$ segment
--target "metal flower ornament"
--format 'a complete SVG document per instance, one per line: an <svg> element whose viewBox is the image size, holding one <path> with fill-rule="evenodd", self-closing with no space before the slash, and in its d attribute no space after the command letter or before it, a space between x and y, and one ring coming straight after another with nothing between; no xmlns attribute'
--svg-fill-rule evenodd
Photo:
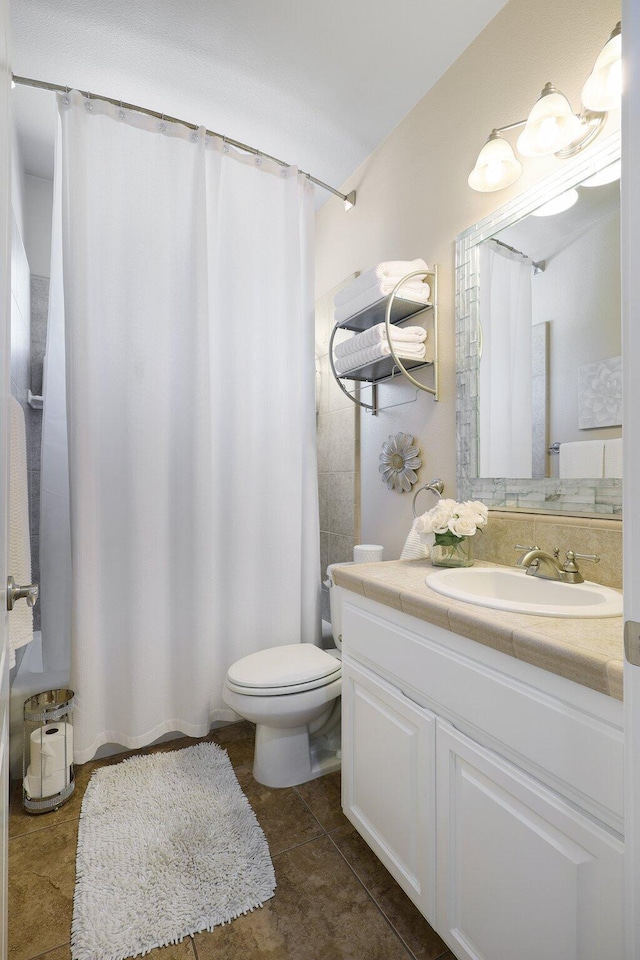
<svg viewBox="0 0 640 960"><path fill-rule="evenodd" d="M422 464L419 447L415 444L413 436L403 433L399 433L394 436L390 436L382 445L382 452L379 458L380 462L379 469L382 481L387 485L388 489L394 489L398 492L408 492L417 480L416 472Z"/></svg>

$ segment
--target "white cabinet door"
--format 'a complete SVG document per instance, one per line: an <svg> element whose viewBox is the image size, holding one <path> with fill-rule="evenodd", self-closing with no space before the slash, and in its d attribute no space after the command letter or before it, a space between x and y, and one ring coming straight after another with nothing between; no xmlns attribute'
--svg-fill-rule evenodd
<svg viewBox="0 0 640 960"><path fill-rule="evenodd" d="M435 716L407 699L397 689L347 658L343 663L343 716L342 801L345 814L427 919L433 923L435 918Z"/></svg>
<svg viewBox="0 0 640 960"><path fill-rule="evenodd" d="M438 906L437 929L460 960L622 960L622 843L551 791L492 752L481 747L441 720L437 725Z"/></svg>

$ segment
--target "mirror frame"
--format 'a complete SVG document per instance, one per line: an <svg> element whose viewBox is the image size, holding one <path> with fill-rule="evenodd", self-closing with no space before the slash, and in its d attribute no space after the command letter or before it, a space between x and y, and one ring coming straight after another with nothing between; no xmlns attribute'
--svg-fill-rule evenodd
<svg viewBox="0 0 640 960"><path fill-rule="evenodd" d="M555 478L533 479L479 478L479 373L481 332L479 313L479 244L528 215L543 203L579 183L605 166L620 158L620 131L606 139L597 149L563 162L561 169L511 200L484 219L460 234L455 243L456 396L457 492L459 500L476 499L495 509L530 512L622 518L622 479L563 480Z"/></svg>

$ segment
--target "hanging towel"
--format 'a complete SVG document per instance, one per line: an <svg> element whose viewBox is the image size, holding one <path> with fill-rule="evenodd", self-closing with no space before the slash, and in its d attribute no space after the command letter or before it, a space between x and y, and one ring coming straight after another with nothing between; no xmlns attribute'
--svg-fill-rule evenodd
<svg viewBox="0 0 640 960"><path fill-rule="evenodd" d="M420 517L415 519L405 542L400 558L401 560L424 559L430 557L430 547L433 540L433 535L420 534L417 529L418 522L421 518ZM426 540L431 542L424 542Z"/></svg>
<svg viewBox="0 0 640 960"><path fill-rule="evenodd" d="M622 438L604 441L604 478L622 478L623 474L623 455Z"/></svg>
<svg viewBox="0 0 640 960"><path fill-rule="evenodd" d="M415 271L428 269L426 262L422 258L409 261L391 261L383 262L363 273L339 292L334 299L334 306L339 307L375 287L385 284L389 292L402 277ZM423 284L419 276L411 280L407 284L416 285L416 289Z"/></svg>
<svg viewBox="0 0 640 960"><path fill-rule="evenodd" d="M559 454L559 477L563 479L602 478L604 474L604 441L592 440L584 441L561 443Z"/></svg>
<svg viewBox="0 0 640 960"><path fill-rule="evenodd" d="M10 459L9 482L9 557L8 572L19 585L31 584L31 565L27 473L27 460L25 419L23 409L15 398L11 396L10 417ZM26 602L21 600L8 615L9 633L10 667L15 666L15 650L33 640L33 612Z"/></svg>
<svg viewBox="0 0 640 960"><path fill-rule="evenodd" d="M379 323L367 330L335 346L335 357L343 357L362 349L387 340L385 323ZM396 344L413 343L424 343L428 334L424 328L417 326L403 327L391 326L391 338L395 349Z"/></svg>
<svg viewBox="0 0 640 960"><path fill-rule="evenodd" d="M388 342L384 341L334 360L336 373L343 374L380 359L391 355L391 350ZM397 346L394 342L394 350L399 359L422 360L427 355L424 343L404 343Z"/></svg>

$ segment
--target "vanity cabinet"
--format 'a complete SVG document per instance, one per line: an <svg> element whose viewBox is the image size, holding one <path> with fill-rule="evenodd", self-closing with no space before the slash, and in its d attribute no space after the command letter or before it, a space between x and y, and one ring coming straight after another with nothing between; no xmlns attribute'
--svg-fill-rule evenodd
<svg viewBox="0 0 640 960"><path fill-rule="evenodd" d="M622 843L518 768L458 732L452 725L438 721L437 737L438 819L438 913L436 927L460 960L539 960L543 957L564 960L611 960L621 957L622 909Z"/></svg>
<svg viewBox="0 0 640 960"><path fill-rule="evenodd" d="M344 742L348 755L343 752L343 802L350 820L427 919L435 925L435 751L436 719L434 714L415 705L384 680L357 664L345 664L343 678L343 718Z"/></svg>
<svg viewBox="0 0 640 960"><path fill-rule="evenodd" d="M343 808L347 816L459 960L622 960L622 715L620 702L434 625L345 591L343 611Z"/></svg>

